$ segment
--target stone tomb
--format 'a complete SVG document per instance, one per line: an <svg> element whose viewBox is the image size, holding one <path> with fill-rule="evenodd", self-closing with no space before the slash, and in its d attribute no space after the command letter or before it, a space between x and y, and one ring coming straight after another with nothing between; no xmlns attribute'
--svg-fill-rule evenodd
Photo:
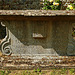
<svg viewBox="0 0 75 75"><path fill-rule="evenodd" d="M4 10L0 12L1 13L0 18L1 22L2 20L1 24L6 27L6 31L7 35L6 36L1 43L1 50L4 55L19 55L21 56L32 55L30 56L34 55L39 57L43 55L44 56L53 56L51 55L58 56L75 55L75 41L72 36L72 29L75 24L75 11L64 11L60 10L60 12L58 11L52 11L48 10L50 11L40 10L31 10L19 11L21 10L17 11L18 10L14 11L10 10L8 11Z"/></svg>

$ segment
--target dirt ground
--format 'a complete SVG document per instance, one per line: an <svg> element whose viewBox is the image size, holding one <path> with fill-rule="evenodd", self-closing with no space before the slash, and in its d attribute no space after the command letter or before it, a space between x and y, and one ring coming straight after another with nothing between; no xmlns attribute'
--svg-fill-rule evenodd
<svg viewBox="0 0 75 75"><path fill-rule="evenodd" d="M75 69L67 69L63 68L65 69L56 69L44 70L36 69L38 70L33 69L35 70L0 70L0 75L75 75Z"/></svg>

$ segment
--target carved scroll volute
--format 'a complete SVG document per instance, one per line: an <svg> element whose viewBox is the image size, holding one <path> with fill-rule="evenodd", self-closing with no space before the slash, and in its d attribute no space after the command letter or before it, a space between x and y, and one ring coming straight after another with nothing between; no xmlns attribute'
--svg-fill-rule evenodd
<svg viewBox="0 0 75 75"><path fill-rule="evenodd" d="M75 55L75 40L73 38L72 34L73 30L73 26L75 26L75 23L73 23L70 25L69 34L69 38L68 36L69 41L67 50L67 54L70 55Z"/></svg>
<svg viewBox="0 0 75 75"><path fill-rule="evenodd" d="M0 46L1 46L1 50L4 55L10 55L12 53L11 50L11 39L9 35L10 30L6 27L6 34L5 38L1 41L1 45ZM8 26L9 24L9 22L5 21L1 22L1 25L4 26Z"/></svg>

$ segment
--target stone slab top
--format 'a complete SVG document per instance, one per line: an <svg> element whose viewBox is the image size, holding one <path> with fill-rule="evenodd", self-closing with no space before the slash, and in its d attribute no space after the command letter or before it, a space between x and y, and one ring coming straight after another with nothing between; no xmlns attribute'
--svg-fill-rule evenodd
<svg viewBox="0 0 75 75"><path fill-rule="evenodd" d="M0 10L0 15L7 15L5 16L9 15L8 16L12 15L17 16L15 15L19 16L17 15L24 16L69 16L67 15L71 16L75 16L75 10Z"/></svg>

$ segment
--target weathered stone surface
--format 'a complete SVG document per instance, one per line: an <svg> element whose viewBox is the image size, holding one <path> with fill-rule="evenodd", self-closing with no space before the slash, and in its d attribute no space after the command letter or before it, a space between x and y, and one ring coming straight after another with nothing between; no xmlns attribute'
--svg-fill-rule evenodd
<svg viewBox="0 0 75 75"><path fill-rule="evenodd" d="M7 12L2 14L3 11L4 13L4 9L1 13L0 19L2 20L2 25L5 25L7 28L7 34L6 36L1 43L1 50L3 54L3 55L7 55L9 56L2 56L1 58L2 66L5 68L11 68L11 66L14 70L14 68L18 69L22 68L29 69L33 69L34 67L38 67L45 68L45 69L53 66L55 67L59 66L60 67L75 67L75 57L70 57L66 55L75 55L74 52L75 52L74 49L75 50L73 46L71 46L71 44L74 45L75 40L72 40L72 24L73 24L75 20L75 16L74 11L55 11L58 13L56 13L52 11L35 10L28 11L30 10L25 11L5 11ZM35 15L34 12L38 13L39 12L38 18L37 19L37 15ZM34 32L37 36L38 37L34 36L33 35ZM12 14L14 14L14 12L18 15L17 16ZM20 18L17 17L21 17L22 20L19 20ZM14 18L14 19L11 20L13 17L14 15ZM72 52L71 48L72 49L74 50ZM11 19L9 20L5 20L7 19ZM42 13L46 12L45 13L45 14ZM48 13L52 13L50 14L50 15ZM11 17L10 15L13 15ZM69 12L69 17L68 15ZM33 13L34 15L32 16ZM65 14L64 16L62 15ZM52 16L50 16L51 15L52 14ZM42 34L42 38L41 36ZM47 15L46 13L47 12Z"/></svg>
<svg viewBox="0 0 75 75"><path fill-rule="evenodd" d="M2 56L2 52L0 50L0 58Z"/></svg>
<svg viewBox="0 0 75 75"><path fill-rule="evenodd" d="M8 0L10 1L6 0L2 0L4 1L0 0L0 9L8 10L6 9L12 10L16 10L14 9L19 10L32 9L40 9L40 0Z"/></svg>
<svg viewBox="0 0 75 75"><path fill-rule="evenodd" d="M27 18L27 16L30 16L33 14L34 14L34 17L32 16L34 19L33 20L29 17L28 18L28 19L30 18L29 22L28 20L27 20L23 21L25 20L17 21L5 21L3 22L4 24L7 28L7 35L3 41L5 41L5 43L2 43L1 48L3 53L6 54L12 54L10 53L15 54L48 54L52 55L50 54L60 55L64 55L68 54L68 52L71 47L69 45L68 47L69 41L70 35L72 38L70 30L72 25L72 23L73 22L75 18L74 19L72 18L72 21L72 22L71 22L68 21L70 20L67 16L68 14L66 14L67 11L55 11L58 13L56 13L53 11L36 10L28 10L26 11L6 11L6 14L4 11L3 15L10 15L8 16L12 15L16 16L17 13L17 16L22 14L23 15L25 15L21 17L23 18ZM75 15L74 12L75 11L68 11L69 15L70 15L70 18L73 17ZM43 21L42 19L41 21L40 16L44 16L42 15L47 16L48 16L45 21L44 19L46 18L44 17ZM53 15L52 16L50 19L50 14L53 14L54 14L55 17L53 17ZM63 22L61 19L62 15L64 15L63 20ZM37 14L39 18L35 20L34 20L37 16ZM65 17L66 15L66 22L65 20L64 22ZM38 15L37 13L39 12L40 14ZM57 14L59 17L56 17ZM5 10L1 11L1 14L3 11ZM35 11L36 13L36 14L34 13ZM45 14L42 13L46 12L45 13ZM13 14L16 13L15 15ZM60 14L61 16L59 16Z"/></svg>
<svg viewBox="0 0 75 75"><path fill-rule="evenodd" d="M8 40L4 42L6 43L2 43L1 48L3 53L6 54L20 54L29 55L27 54L34 55L36 54L41 55L43 54L48 55L67 55L67 52L69 52L69 48L72 52L71 48L72 50L71 46L68 46L69 42L69 38L68 40L69 35L68 34L71 27L69 27L73 24L71 22L67 21L67 22L59 20L59 22L57 21L53 21L55 22L51 21L47 20L48 21L42 21L38 20L34 21L29 21L25 20L27 21L10 21L4 22L4 23L8 29L7 32L8 35L6 36L8 37L4 38ZM37 35L39 34L43 36L44 37L39 36L35 37L37 36L34 37L33 35L34 31ZM44 27L45 25L45 29L41 28L42 25Z"/></svg>
<svg viewBox="0 0 75 75"><path fill-rule="evenodd" d="M52 28L51 30L52 26L51 22L47 21L18 21L20 22L16 21L11 21L6 24L5 22L7 28L9 29L7 33L8 33L7 38L8 36L8 41L9 45L8 48L11 49L13 55L14 54L26 54L24 55L28 54L32 54L30 55L35 54L52 54L52 52L55 53L53 49L49 47L53 47L51 45L52 41L51 43L52 40L51 39L52 34L51 36L52 32ZM38 34L41 34L42 35L41 31L43 32L43 35L44 34L48 36L45 38L41 38L40 40L40 37L39 37L35 39L33 36L33 34L34 32ZM8 43L5 43L5 44L1 46L1 48L4 52L3 53L5 52L5 54L8 54L7 46L5 45ZM42 28L40 29L41 25L45 26L45 28L43 31L42 30ZM40 32L39 33L37 32L39 28L40 30ZM35 25L38 27L34 28L34 26ZM44 30L46 31L46 33L44 33ZM33 30L36 29L37 29L37 30ZM6 50L3 50L4 49Z"/></svg>
<svg viewBox="0 0 75 75"><path fill-rule="evenodd" d="M69 30L69 35L68 40L69 38L68 49L67 54L70 55L75 55L75 40L72 35L73 29L73 27L75 23L74 22L70 24L72 25L69 26L70 29Z"/></svg>
<svg viewBox="0 0 75 75"><path fill-rule="evenodd" d="M17 16L15 15L26 16L24 17L29 16L75 16L75 11L74 10L70 11L66 10L0 10L0 15L12 15L10 16L14 15Z"/></svg>
<svg viewBox="0 0 75 75"><path fill-rule="evenodd" d="M38 9L42 9L44 1L45 0L0 0L0 9L3 10L24 10L29 9L27 10ZM75 1L73 0L61 0L62 2L62 9L65 9L63 7L67 5L67 3L71 2L72 3ZM56 0L52 0L54 1ZM49 1L50 0L48 0L48 1Z"/></svg>
<svg viewBox="0 0 75 75"><path fill-rule="evenodd" d="M53 27L53 44L52 42L53 46L53 47L58 54L61 55L67 55L67 46L68 48L67 44L68 46L68 42L69 40L68 39L69 35L68 37L69 29L70 29L69 26L71 26L70 22L68 21L58 21L60 22L56 21L52 23L54 24Z"/></svg>
<svg viewBox="0 0 75 75"><path fill-rule="evenodd" d="M6 34L6 28L1 25L1 22L0 25L0 43L2 39L5 38Z"/></svg>
<svg viewBox="0 0 75 75"><path fill-rule="evenodd" d="M35 56L28 56L24 57L16 56L2 56L0 60L0 68L5 69L29 69L30 70L36 68L45 69L46 70L52 68L75 68L75 57L73 56L48 56L47 58L43 57L42 59L37 59L39 58L35 59L34 60ZM28 59L27 58L27 57L32 57Z"/></svg>

